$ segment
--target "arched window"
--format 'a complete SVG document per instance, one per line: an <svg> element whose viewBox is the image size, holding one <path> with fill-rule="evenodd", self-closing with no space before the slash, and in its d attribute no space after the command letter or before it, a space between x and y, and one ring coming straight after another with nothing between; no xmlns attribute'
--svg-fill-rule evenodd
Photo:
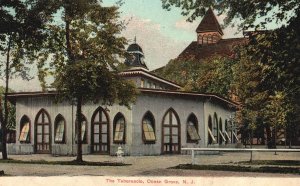
<svg viewBox="0 0 300 186"><path fill-rule="evenodd" d="M51 122L50 117L48 113L45 109L41 109L38 113L35 120L35 149L37 153L50 153L51 149L50 151L51 145L50 147L51 141Z"/></svg>
<svg viewBox="0 0 300 186"><path fill-rule="evenodd" d="M142 138L145 144L146 143L155 143L156 139L155 130L155 122L153 114L149 111L144 115L144 116L142 120Z"/></svg>
<svg viewBox="0 0 300 186"><path fill-rule="evenodd" d="M213 129L212 119L211 115L209 115L208 120L208 144L212 144L216 142L216 140L214 136L212 131Z"/></svg>
<svg viewBox="0 0 300 186"><path fill-rule="evenodd" d="M124 116L120 113L119 113L115 116L114 121L114 143L125 143L125 120Z"/></svg>
<svg viewBox="0 0 300 186"><path fill-rule="evenodd" d="M212 43L212 36L209 34L207 37L207 42L208 44Z"/></svg>
<svg viewBox="0 0 300 186"><path fill-rule="evenodd" d="M222 120L220 116L219 121L219 144L222 144L224 140L225 143L226 141L226 139L224 135L222 134L224 133L223 130Z"/></svg>
<svg viewBox="0 0 300 186"><path fill-rule="evenodd" d="M180 153L180 123L178 115L175 111L174 109L170 108L165 114L163 118L162 132L163 132L162 142L163 148L163 153Z"/></svg>
<svg viewBox="0 0 300 186"><path fill-rule="evenodd" d="M212 36L213 43L217 43L218 36L215 34Z"/></svg>
<svg viewBox="0 0 300 186"><path fill-rule="evenodd" d="M207 44L207 37L208 36L204 35L202 37L202 44Z"/></svg>
<svg viewBox="0 0 300 186"><path fill-rule="evenodd" d="M199 44L203 44L203 37L200 33L198 36L198 42Z"/></svg>
<svg viewBox="0 0 300 186"><path fill-rule="evenodd" d="M189 118L188 116L187 125L187 143L197 143L200 138L198 131L198 121L195 115L194 114L190 114Z"/></svg>
<svg viewBox="0 0 300 186"><path fill-rule="evenodd" d="M231 142L231 138L229 134L229 128L227 118L225 121L225 128L224 132L227 140L226 139L226 143Z"/></svg>
<svg viewBox="0 0 300 186"><path fill-rule="evenodd" d="M87 144L87 120L86 118L82 113L81 118L81 126L80 124L81 130L81 140L82 144ZM77 128L76 126L78 122L76 118L75 125L75 140L77 144Z"/></svg>
<svg viewBox="0 0 300 186"><path fill-rule="evenodd" d="M56 117L55 122L55 135L54 139L55 143L66 143L65 130L66 132L66 123L64 117L60 114Z"/></svg>
<svg viewBox="0 0 300 186"><path fill-rule="evenodd" d="M218 126L219 128L218 123L218 118L216 113L214 113L213 126L213 132L212 130L213 135L216 140L216 143L220 142L219 141L219 137L218 133L219 129Z"/></svg>
<svg viewBox="0 0 300 186"><path fill-rule="evenodd" d="M19 141L22 143L30 143L30 135L31 137L30 132L31 132L30 127L30 122L29 118L25 115L21 118L20 123L20 132Z"/></svg>

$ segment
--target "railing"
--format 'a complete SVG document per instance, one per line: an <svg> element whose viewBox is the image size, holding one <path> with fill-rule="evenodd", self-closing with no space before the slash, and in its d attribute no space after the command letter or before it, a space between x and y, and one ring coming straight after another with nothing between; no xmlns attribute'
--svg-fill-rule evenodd
<svg viewBox="0 0 300 186"><path fill-rule="evenodd" d="M253 151L258 152L300 152L300 149L247 149L229 148L181 148L182 151L191 151L192 161L192 165L196 164L195 163L195 151L214 151L231 152L251 152L251 156L250 161L252 161L252 153Z"/></svg>

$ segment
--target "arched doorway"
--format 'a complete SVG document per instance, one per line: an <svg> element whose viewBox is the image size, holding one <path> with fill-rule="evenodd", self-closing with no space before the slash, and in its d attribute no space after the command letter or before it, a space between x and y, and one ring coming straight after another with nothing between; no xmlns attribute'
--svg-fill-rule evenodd
<svg viewBox="0 0 300 186"><path fill-rule="evenodd" d="M179 154L180 152L180 145L181 147L180 138L180 123L179 118L176 112L171 107L165 114L163 118L162 129L162 153L165 154Z"/></svg>
<svg viewBox="0 0 300 186"><path fill-rule="evenodd" d="M43 109L41 109L38 113L35 120L35 152L38 153L50 153L51 151L51 144L51 123L49 114Z"/></svg>
<svg viewBox="0 0 300 186"><path fill-rule="evenodd" d="M106 111L101 107L99 107L93 114L92 118L91 127L91 149L92 153L107 154L109 154L110 146L110 131L108 115Z"/></svg>

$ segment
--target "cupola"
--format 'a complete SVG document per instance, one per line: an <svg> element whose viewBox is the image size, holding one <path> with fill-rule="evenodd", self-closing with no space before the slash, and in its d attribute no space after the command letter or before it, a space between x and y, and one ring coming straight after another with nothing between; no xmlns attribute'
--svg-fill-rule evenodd
<svg viewBox="0 0 300 186"><path fill-rule="evenodd" d="M222 37L224 35L220 25L212 9L210 8L209 8L202 20L198 26L196 30L197 34L197 40L198 44L208 44L217 43Z"/></svg>
<svg viewBox="0 0 300 186"><path fill-rule="evenodd" d="M134 67L140 67L144 68L148 70L148 68L144 60L144 54L142 48L136 43L136 39L135 39L133 44L130 44L127 50L128 55L129 54L125 61L125 63L127 66Z"/></svg>

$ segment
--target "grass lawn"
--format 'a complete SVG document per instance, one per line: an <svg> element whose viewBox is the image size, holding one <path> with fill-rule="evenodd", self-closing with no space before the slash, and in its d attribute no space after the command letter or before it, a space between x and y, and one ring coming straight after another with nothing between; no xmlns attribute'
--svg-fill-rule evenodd
<svg viewBox="0 0 300 186"><path fill-rule="evenodd" d="M127 166L132 164L127 164L115 162L92 162L88 161L78 162L76 160L70 161L55 161L37 160L27 161L15 160L11 159L5 160L1 159L0 162L1 163L12 163L29 164L40 164L57 165L74 165L91 166Z"/></svg>
<svg viewBox="0 0 300 186"><path fill-rule="evenodd" d="M242 161L237 163L240 164L256 165L272 165L289 166L300 166L300 161L296 160L253 160L252 162L246 161Z"/></svg>
<svg viewBox="0 0 300 186"><path fill-rule="evenodd" d="M264 166L251 166L231 165L200 165L184 164L180 164L180 165L173 167L170 168L173 169L180 169L199 170L206 170L225 171L244 172L252 172L271 173L275 173L296 174L300 174L300 168L290 167L284 167Z"/></svg>

